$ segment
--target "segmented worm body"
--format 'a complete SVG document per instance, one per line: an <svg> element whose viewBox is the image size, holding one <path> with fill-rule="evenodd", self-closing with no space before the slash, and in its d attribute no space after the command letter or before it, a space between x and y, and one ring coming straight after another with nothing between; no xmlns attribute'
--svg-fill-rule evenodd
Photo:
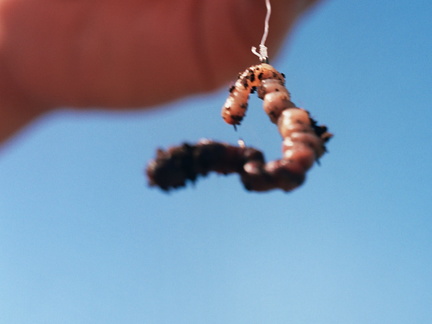
<svg viewBox="0 0 432 324"><path fill-rule="evenodd" d="M222 109L222 117L228 124L235 125L239 125L245 115L248 105L249 94L258 89L259 91L258 95L262 99L260 92L264 95L264 91L269 92L281 91L281 97L287 105L289 105L290 95L284 85L285 79L284 75L270 65L262 62L261 64L250 67L238 76L238 78L234 85L229 89L230 93Z"/></svg>
<svg viewBox="0 0 432 324"><path fill-rule="evenodd" d="M207 140L203 140L194 145L185 144L164 150L158 150L157 157L148 166L146 170L150 185L159 187L164 190L181 187L185 185L188 180L194 182L200 175L204 176L212 171L223 174L238 173L246 189L254 191L266 191L274 189L281 189L285 191L290 191L301 185L305 179L306 172L326 151L325 144L332 136L327 130L327 126L319 126L310 116L307 110L296 107L291 100L290 94L286 88L284 75L265 62L251 67L239 75L238 79L235 84L230 90L230 94L222 109L222 117L228 124L239 125L245 115L250 93L256 92L263 101L264 110L272 122L276 124L282 137L282 159L266 163L263 154L254 148L226 144Z"/></svg>

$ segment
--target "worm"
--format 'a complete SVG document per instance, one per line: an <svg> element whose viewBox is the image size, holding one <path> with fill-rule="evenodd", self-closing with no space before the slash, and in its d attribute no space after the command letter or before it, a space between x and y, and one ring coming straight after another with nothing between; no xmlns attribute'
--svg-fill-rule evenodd
<svg viewBox="0 0 432 324"><path fill-rule="evenodd" d="M258 97L263 100L263 107L271 122L275 123L282 138L282 158L275 161L266 162L262 152L254 148L242 145L238 146L207 140L202 140L195 144L186 143L163 150L159 148L155 159L148 164L146 171L150 186L157 186L166 191L185 186L188 181L195 182L198 176L205 176L211 172L222 174L238 173L246 190L262 192L277 189L288 192L298 187L305 181L306 173L326 152L326 144L333 135L329 133L326 126L320 125L312 118L307 110L295 106L288 91L285 86L285 76L266 62L250 67L239 76L234 86L230 88L230 93L222 109L222 117L229 125L239 125L245 114L250 93L257 92Z"/></svg>

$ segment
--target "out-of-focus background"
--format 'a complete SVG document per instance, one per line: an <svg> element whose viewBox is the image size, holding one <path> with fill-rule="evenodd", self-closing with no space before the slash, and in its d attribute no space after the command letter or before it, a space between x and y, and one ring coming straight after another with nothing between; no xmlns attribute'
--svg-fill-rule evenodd
<svg viewBox="0 0 432 324"><path fill-rule="evenodd" d="M432 3L428 1L352 1L334 0L324 3L304 17L273 64L287 75L287 84L297 104L309 110L320 123L328 125L335 136L328 145L329 153L309 172L306 184L290 194L275 191L260 194L245 192L236 174L228 177L212 175L185 189L167 194L147 186L143 170L157 148L207 138L236 143L240 136L250 145L263 149L268 159L278 159L281 155L279 134L262 110L259 99L253 99L247 116L238 132L221 121L220 110L228 90L178 101L161 110L126 114L82 114L65 110L42 119L0 153L0 323L351 323L432 323L432 157L431 146L432 96L431 21Z"/></svg>

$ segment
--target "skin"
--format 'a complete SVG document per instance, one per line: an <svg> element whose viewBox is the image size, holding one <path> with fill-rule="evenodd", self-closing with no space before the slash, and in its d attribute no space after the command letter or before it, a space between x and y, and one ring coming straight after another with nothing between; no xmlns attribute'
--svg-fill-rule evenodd
<svg viewBox="0 0 432 324"><path fill-rule="evenodd" d="M4 142L15 134L23 127L43 114L65 106L84 110L99 107L109 110L143 109L188 95L214 90L229 81L247 66L257 63L258 58L250 53L250 47L259 45L263 32L264 18L266 13L264 0L93 0L0 0L0 143ZM272 0L272 12L269 35L266 44L269 48L269 55L273 56L299 16L317 0Z"/></svg>

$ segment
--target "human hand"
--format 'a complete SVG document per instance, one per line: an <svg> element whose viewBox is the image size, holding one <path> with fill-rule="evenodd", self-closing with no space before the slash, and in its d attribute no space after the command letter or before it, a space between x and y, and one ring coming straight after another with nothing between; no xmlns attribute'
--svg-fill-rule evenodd
<svg viewBox="0 0 432 324"><path fill-rule="evenodd" d="M246 66L257 62L257 58L251 55L250 48L259 44L263 30L264 18L266 13L264 0L171 0L159 1L141 0L71 1L49 0L0 0L0 141L4 141L25 124L44 113L63 106L86 109L98 107L121 110L152 106L187 95L213 90L229 80ZM273 0L269 37L267 43L271 54L277 50L293 23L305 9L318 0Z"/></svg>

